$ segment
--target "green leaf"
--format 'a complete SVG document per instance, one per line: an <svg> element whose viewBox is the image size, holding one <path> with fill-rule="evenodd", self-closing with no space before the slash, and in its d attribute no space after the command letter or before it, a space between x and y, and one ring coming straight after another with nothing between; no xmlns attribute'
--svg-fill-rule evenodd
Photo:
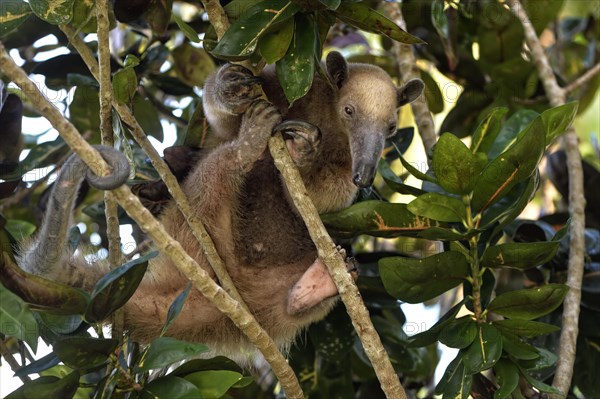
<svg viewBox="0 0 600 399"><path fill-rule="evenodd" d="M473 343L467 348L463 354L463 361L467 372L474 373L489 369L495 365L502 353L502 338L500 333L494 326L487 324L480 324L478 329L476 337Z"/></svg>
<svg viewBox="0 0 600 399"><path fill-rule="evenodd" d="M458 313L464 304L464 298L463 300L450 309L447 313L428 330L417 334L409 338L409 347L422 347L430 345L438 340L439 335L443 328L453 321L455 317Z"/></svg>
<svg viewBox="0 0 600 399"><path fill-rule="evenodd" d="M2 259L0 259L0 280L3 285L18 295L34 309L47 311L56 314L75 314L82 313L86 307L89 300L87 293L79 289L59 283L25 272L16 265L4 254Z"/></svg>
<svg viewBox="0 0 600 399"><path fill-rule="evenodd" d="M117 348L119 344L118 339L102 339L86 337L73 336L62 339L53 344L53 348L54 352L65 365L73 369L90 369L106 363L109 357Z"/></svg>
<svg viewBox="0 0 600 399"><path fill-rule="evenodd" d="M29 4L21 0L17 0L13 1L3 1L0 10L0 38L15 29L29 17L31 13L31 8Z"/></svg>
<svg viewBox="0 0 600 399"><path fill-rule="evenodd" d="M501 330L502 336L503 348L504 352L510 355L516 359L528 360L537 359L540 355L537 349L533 346L527 343L523 342L520 338L505 330Z"/></svg>
<svg viewBox="0 0 600 399"><path fill-rule="evenodd" d="M142 280L148 266L148 260L157 256L158 252L154 251L146 255L128 262L112 270L101 278L96 284L91 294L91 299L85 312L84 318L89 322L97 322L103 320L126 303L133 294Z"/></svg>
<svg viewBox="0 0 600 399"><path fill-rule="evenodd" d="M190 86L202 87L209 75L215 71L216 66L212 58L203 48L196 48L188 43L184 43L171 51L171 54L174 60L174 66L181 81Z"/></svg>
<svg viewBox="0 0 600 399"><path fill-rule="evenodd" d="M445 371L443 376L435 389L435 394L442 395L443 399L449 398L456 399L468 399L471 390L472 380L472 375L466 372L462 358L460 353L448 366Z"/></svg>
<svg viewBox="0 0 600 399"><path fill-rule="evenodd" d="M53 25L66 24L70 22L73 17L73 5L75 0L29 0L32 12L41 19Z"/></svg>
<svg viewBox="0 0 600 399"><path fill-rule="evenodd" d="M438 184L437 180L431 176L428 175L422 172L416 167L412 165L401 156L399 158L403 166L410 174L419 179L423 181L428 181L433 183Z"/></svg>
<svg viewBox="0 0 600 399"><path fill-rule="evenodd" d="M530 179L526 181L526 185L521 193L516 193L518 199L506 208L506 212L502 212L497 216L499 223L494 229L491 235L493 237L500 233L505 227L516 219L520 215L527 205L534 197L539 185L540 178L540 174L538 170L536 170ZM484 214L482 221L482 227L486 227L496 219L493 215L488 218L488 213L493 212L495 207L502 205L503 200L507 199L510 203L510 197L515 194L511 191L503 198L489 208ZM524 184L525 182L521 182L514 187L513 190L518 189L519 184Z"/></svg>
<svg viewBox="0 0 600 399"><path fill-rule="evenodd" d="M494 371L496 375L499 388L494 394L494 399L504 399L510 396L513 391L518 387L519 377L519 371L517 366L512 361L502 358L494 366Z"/></svg>
<svg viewBox="0 0 600 399"><path fill-rule="evenodd" d="M531 176L535 171L545 149L545 130L540 118L536 118L527 129L521 132L521 137L508 149L487 165L477 180L473 190L472 207L476 213L487 208L493 203L508 194L515 185Z"/></svg>
<svg viewBox="0 0 600 399"><path fill-rule="evenodd" d="M73 371L66 376L59 380L42 384L38 384L32 385L29 383L26 384L24 390L24 394L26 398L55 398L68 399L73 398L79 387L79 381L80 375L77 371Z"/></svg>
<svg viewBox="0 0 600 399"><path fill-rule="evenodd" d="M176 14L172 14L172 16L178 26L182 32L183 32L187 39L194 43L200 43L201 41L199 37L198 38L198 33L188 24L184 21Z"/></svg>
<svg viewBox="0 0 600 399"><path fill-rule="evenodd" d="M180 377L167 376L152 381L144 386L144 390L140 397L142 399L168 398L187 399L192 399L205 398L194 384Z"/></svg>
<svg viewBox="0 0 600 399"><path fill-rule="evenodd" d="M316 45L317 44L314 20L313 17L298 13L295 17L295 29L294 36L285 56L276 63L276 71L277 75L290 106L296 100L304 96L308 91L312 85L314 76Z"/></svg>
<svg viewBox="0 0 600 399"><path fill-rule="evenodd" d="M467 211L463 202L457 198L437 193L427 193L418 197L407 205L407 209L414 214L418 216L428 217L427 218L444 222L458 222L465 220Z"/></svg>
<svg viewBox="0 0 600 399"><path fill-rule="evenodd" d="M496 107L491 109L483 121L482 121L473 135L471 146L471 151L474 153L479 152L488 153L500 131L502 118L507 114L509 108L503 107Z"/></svg>
<svg viewBox="0 0 600 399"><path fill-rule="evenodd" d="M217 45L211 52L217 57L232 60L240 60L250 57L254 52L260 38L272 27L287 20L299 11L300 7L296 4L288 0L268 0L257 4L248 9L241 17L234 22L226 32Z"/></svg>
<svg viewBox="0 0 600 399"><path fill-rule="evenodd" d="M477 335L478 331L477 325L474 320L472 320L470 316L465 316L449 323L441 332L439 336L439 341L449 347L462 349L468 347L473 341Z"/></svg>
<svg viewBox="0 0 600 399"><path fill-rule="evenodd" d="M496 297L489 305L488 310L500 315L511 318L525 320L531 320L547 314L551 312L561 304L569 288L565 285L559 284L548 284L540 287L505 292Z"/></svg>
<svg viewBox="0 0 600 399"><path fill-rule="evenodd" d="M272 64L283 58L287 52L295 32L295 23L293 20L285 24L284 24L282 28L274 32L264 35L259 42L259 47L260 53L267 63L268 64Z"/></svg>
<svg viewBox="0 0 600 399"><path fill-rule="evenodd" d="M562 135L573 121L577 113L578 105L578 101L573 101L560 106L549 109L545 111L541 114L542 120L546 129L546 145L551 144L558 136Z"/></svg>
<svg viewBox="0 0 600 399"><path fill-rule="evenodd" d="M233 371L225 370L209 370L193 373L185 376L185 379L195 385L200 390L203 399L219 399L233 386L243 378L242 374Z"/></svg>
<svg viewBox="0 0 600 399"><path fill-rule="evenodd" d="M26 238L31 236L37 228L37 226L33 224L23 220L13 219L9 219L6 224L5 228L13 237L19 241L21 241Z"/></svg>
<svg viewBox="0 0 600 399"><path fill-rule="evenodd" d="M393 171L386 160L382 158L378 164L378 171L381 176L384 180L387 186L393 190L401 194L405 194L417 196L424 194L426 192L420 189L403 183L403 182Z"/></svg>
<svg viewBox="0 0 600 399"><path fill-rule="evenodd" d="M160 337L151 342L145 358L139 365L139 371L146 371L171 365L176 362L188 359L199 355L208 351L208 347L206 345L181 341L170 337Z"/></svg>
<svg viewBox="0 0 600 399"><path fill-rule="evenodd" d="M133 68L126 67L116 72L112 79L115 99L122 104L127 104L131 103L137 91L138 85L138 81L137 76Z"/></svg>
<svg viewBox="0 0 600 399"><path fill-rule="evenodd" d="M461 233L454 229L445 228L439 227L431 227L427 229L418 233L417 237L426 239L430 240L449 241L454 241L465 240L478 233L478 230L473 230L468 233Z"/></svg>
<svg viewBox="0 0 600 399"><path fill-rule="evenodd" d="M495 159L513 143L519 134L521 132L529 126L531 122L539 116L537 112L527 109L521 109L516 112L508 118L508 119L502 126L496 137L492 143L486 142L487 143L486 147L491 146L488 151L488 159Z"/></svg>
<svg viewBox="0 0 600 399"><path fill-rule="evenodd" d="M136 94L134 98L132 107L136 120L138 120L144 132L148 135L153 137L162 142L164 140L162 126L157 109L148 99L144 99L140 94Z"/></svg>
<svg viewBox="0 0 600 399"><path fill-rule="evenodd" d="M468 272L469 267L466 259L461 253L448 251L421 259L398 257L387 257L379 260L379 270L382 281L387 292L398 299L410 303L419 303L433 298L462 283Z"/></svg>
<svg viewBox="0 0 600 399"><path fill-rule="evenodd" d="M410 34L403 30L396 24L383 15L372 9L364 3L360 3L342 2L338 8L334 12L337 17L344 22L366 31L382 34L392 39L403 43L412 44L424 44L422 40Z"/></svg>
<svg viewBox="0 0 600 399"><path fill-rule="evenodd" d="M170 326L180 313L192 287L192 283L188 283L186 287L176 298L170 306L167 314L167 318L165 324L162 329L161 336L163 336L166 332Z"/></svg>
<svg viewBox="0 0 600 399"><path fill-rule="evenodd" d="M464 195L469 193L473 187L487 160L483 157L473 154L461 140L451 133L444 133L438 141L433 150L432 168L437 179L437 183L447 191L454 194Z"/></svg>
<svg viewBox="0 0 600 399"><path fill-rule="evenodd" d="M228 370L237 372L241 374L244 371L233 361L223 356L218 356L210 359L195 359L187 362L175 369L170 375L179 376L184 376L195 372L209 370Z"/></svg>
<svg viewBox="0 0 600 399"><path fill-rule="evenodd" d="M337 212L321 215L323 222L330 232L338 236L351 237L361 234L367 234L380 237L415 236L420 232L430 227L439 225L439 223L428 219L416 216L408 211L406 204L387 203L382 201L371 200L357 203L348 208Z"/></svg>
<svg viewBox="0 0 600 399"><path fill-rule="evenodd" d="M519 365L526 369L535 371L545 369L554 365L558 359L557 355L544 348L536 348L540 356L535 359L525 360L519 361Z"/></svg>
<svg viewBox="0 0 600 399"><path fill-rule="evenodd" d="M0 284L0 333L9 336L17 338L27 343L35 353L37 350L37 346L39 334L38 329L38 325L27 305L22 299L8 290L7 288Z"/></svg>
<svg viewBox="0 0 600 399"><path fill-rule="evenodd" d="M499 330L511 333L521 337L528 337L528 338L551 333L560 330L560 327L550 324L535 321L523 320L504 319L494 321L493 323Z"/></svg>
<svg viewBox="0 0 600 399"><path fill-rule="evenodd" d="M506 267L524 270L543 264L551 260L559 250L560 242L549 241L549 242L512 243L501 244L489 247L485 251L481 259L481 264L486 267Z"/></svg>
<svg viewBox="0 0 600 399"><path fill-rule="evenodd" d="M172 14L172 6L173 0L152 0L149 4L148 8L145 12L145 20L157 36L165 36Z"/></svg>
<svg viewBox="0 0 600 399"><path fill-rule="evenodd" d="M565 398L565 395L558 389L554 387L544 383L534 378L525 371L520 367L519 368L521 373L528 383L535 388L542 392L546 392L555 394Z"/></svg>

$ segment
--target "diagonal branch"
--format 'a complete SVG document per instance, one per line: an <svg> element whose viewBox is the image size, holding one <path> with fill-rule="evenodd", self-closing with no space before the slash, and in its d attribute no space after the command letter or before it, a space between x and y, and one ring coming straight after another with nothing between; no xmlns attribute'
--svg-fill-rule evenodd
<svg viewBox="0 0 600 399"><path fill-rule="evenodd" d="M569 84L563 90L568 94L569 94L576 90L588 82L600 73L600 63L596 63L592 68L588 69L585 73Z"/></svg>
<svg viewBox="0 0 600 399"><path fill-rule="evenodd" d="M567 395L571 384L576 353L582 282L584 267L585 246L584 241L585 217L585 199L583 195L583 175L581 159L578 147L578 139L573 127L569 127L561 142L566 151L569 182L569 212L571 217L570 238L570 248L568 266L567 284L570 288L565 298L563 306L562 328L560 340L559 357L552 385ZM558 106L565 103L567 91L558 85L555 76L531 22L519 0L508 0L511 9L523 25L526 43L530 50L532 59L536 67L548 98L552 106Z"/></svg>
<svg viewBox="0 0 600 399"><path fill-rule="evenodd" d="M235 325L245 334L253 345L260 350L271 366L285 391L288 398L300 399L304 397L295 374L271 338L257 322L254 317L212 280L210 276L183 248L180 243L173 239L162 226L141 203L126 185L111 191L118 202L132 219L136 221L142 230L152 238L158 248L166 255L170 257L176 266L213 305L232 320ZM4 45L0 41L0 70L19 87L31 102L59 133L65 141L90 168L96 175L103 176L108 174L109 168L103 158L81 136L77 130L43 94L6 52Z"/></svg>

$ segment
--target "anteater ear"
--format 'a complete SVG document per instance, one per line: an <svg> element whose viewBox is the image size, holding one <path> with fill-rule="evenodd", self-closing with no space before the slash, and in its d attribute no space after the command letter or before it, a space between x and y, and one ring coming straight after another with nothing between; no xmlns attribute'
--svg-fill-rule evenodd
<svg viewBox="0 0 600 399"><path fill-rule="evenodd" d="M336 51L331 51L328 55L326 59L326 65L327 71L333 83L339 88L347 81L348 77L348 66L346 61L340 53Z"/></svg>
<svg viewBox="0 0 600 399"><path fill-rule="evenodd" d="M397 106L400 107L409 103L413 101L420 96L424 88L424 84L422 80L418 79L413 79L409 81L404 85L397 89Z"/></svg>

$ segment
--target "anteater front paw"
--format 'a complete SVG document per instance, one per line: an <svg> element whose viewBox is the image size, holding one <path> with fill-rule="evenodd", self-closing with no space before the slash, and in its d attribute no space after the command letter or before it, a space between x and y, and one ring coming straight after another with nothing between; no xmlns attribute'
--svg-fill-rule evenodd
<svg viewBox="0 0 600 399"><path fill-rule="evenodd" d="M281 122L281 116L278 110L271 104L264 100L260 99L253 101L243 116L239 135L240 139L246 141L250 144L255 143L265 143L271 135L272 129Z"/></svg>
<svg viewBox="0 0 600 399"><path fill-rule="evenodd" d="M321 133L318 127L307 122L299 120L288 120L275 127L274 132L281 132L285 140L289 152L296 165L301 169L310 166L317 158L319 153L321 138Z"/></svg>
<svg viewBox="0 0 600 399"><path fill-rule="evenodd" d="M244 113L253 101L258 98L261 94L260 84L262 83L262 78L254 76L250 70L240 65L231 64L227 64L220 69L217 73L215 87L217 96L221 103L233 114L240 114Z"/></svg>

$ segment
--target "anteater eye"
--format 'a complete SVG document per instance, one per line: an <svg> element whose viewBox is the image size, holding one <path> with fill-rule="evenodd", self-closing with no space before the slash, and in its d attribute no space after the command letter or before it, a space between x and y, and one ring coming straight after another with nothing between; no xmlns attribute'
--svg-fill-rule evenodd
<svg viewBox="0 0 600 399"><path fill-rule="evenodd" d="M347 106L344 108L344 112L348 115L349 115L349 116L353 114L353 109L351 107Z"/></svg>

